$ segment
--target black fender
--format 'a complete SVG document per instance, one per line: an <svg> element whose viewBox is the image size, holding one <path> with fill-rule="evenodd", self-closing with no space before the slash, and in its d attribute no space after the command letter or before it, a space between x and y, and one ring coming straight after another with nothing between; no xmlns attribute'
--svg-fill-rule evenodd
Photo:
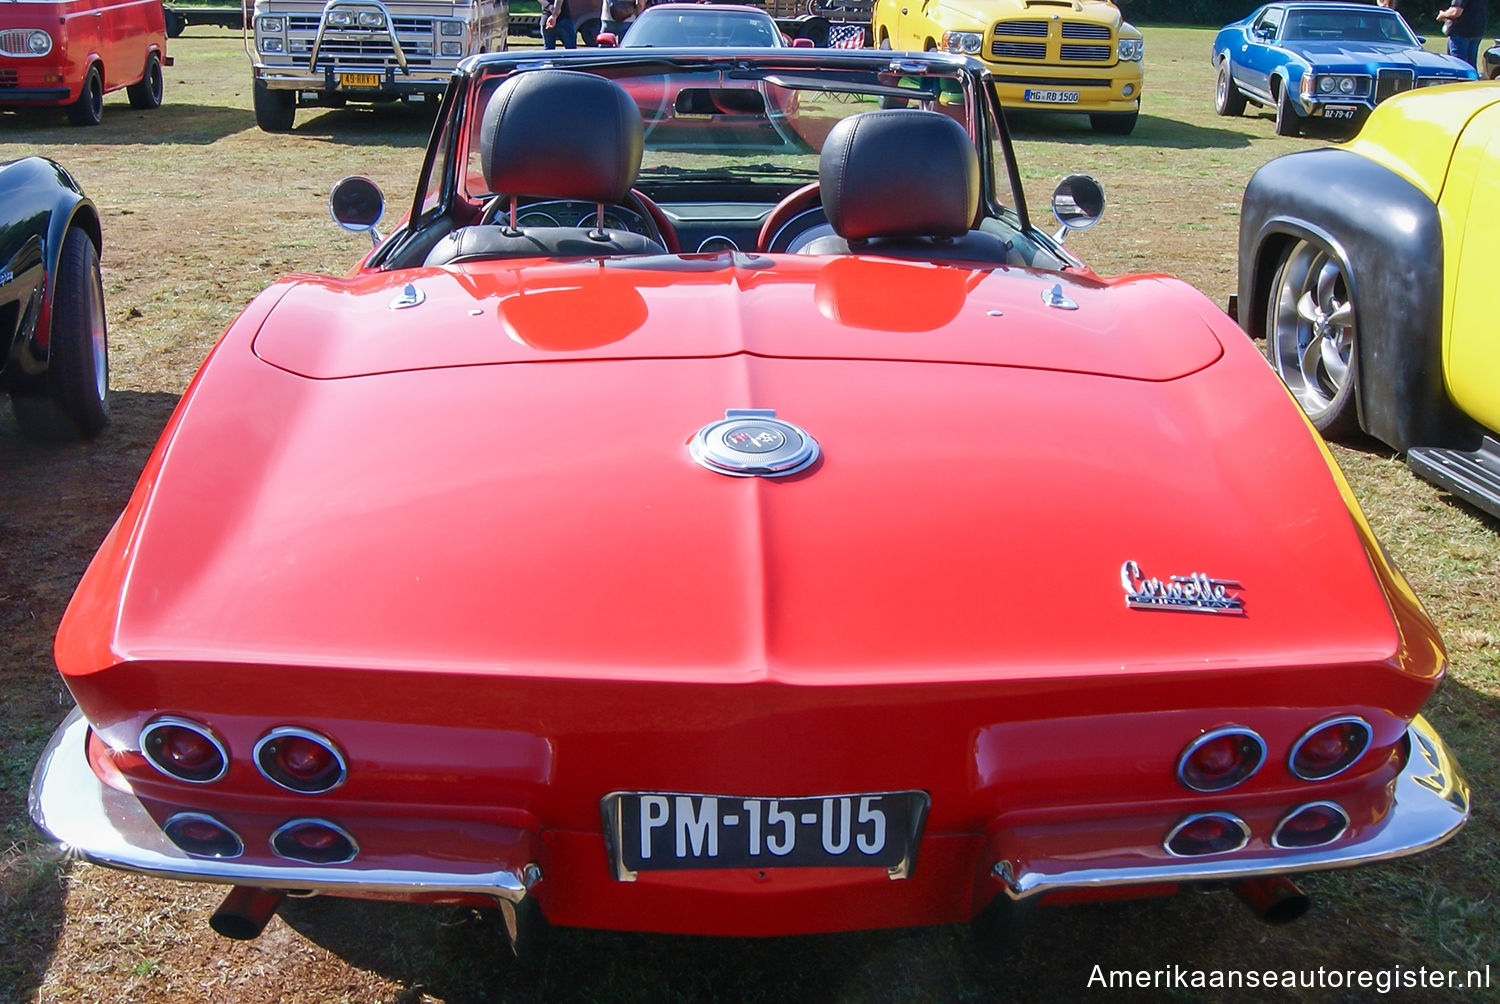
<svg viewBox="0 0 1500 1004"><path fill-rule="evenodd" d="M1266 335L1267 298L1282 257L1298 238L1323 244L1339 261L1347 278L1357 317L1357 407L1362 429L1400 452L1414 445L1464 445L1472 435L1472 425L1446 396L1442 368L1443 246L1441 222L1435 204L1414 184L1378 163L1344 149L1326 148L1290 154L1268 162L1251 177L1242 200L1239 242L1238 304L1241 326L1255 338Z"/></svg>
<svg viewBox="0 0 1500 1004"><path fill-rule="evenodd" d="M0 391L42 392L50 356L49 337L55 278L66 232L78 225L102 251L100 223L97 208L63 167L45 158L33 157L0 165L0 280L0 361ZM39 283L42 296L33 306L32 299Z"/></svg>

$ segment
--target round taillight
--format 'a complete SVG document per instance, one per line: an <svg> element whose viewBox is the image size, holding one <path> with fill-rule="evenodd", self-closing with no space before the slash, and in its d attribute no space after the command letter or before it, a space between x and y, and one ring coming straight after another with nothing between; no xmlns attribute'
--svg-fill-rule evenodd
<svg viewBox="0 0 1500 1004"><path fill-rule="evenodd" d="M140 743L143 755L156 769L173 778L191 783L204 784L219 780L228 770L228 756L225 746L208 728L183 718L164 716L149 722L141 732Z"/></svg>
<svg viewBox="0 0 1500 1004"><path fill-rule="evenodd" d="M1198 791L1222 791L1240 784L1254 774L1264 762L1267 747L1260 736L1251 730L1235 726L1210 731L1199 737L1184 750L1178 761L1178 778L1186 787Z"/></svg>
<svg viewBox="0 0 1500 1004"><path fill-rule="evenodd" d="M1178 857L1189 857L1238 851L1248 843L1250 833L1247 825L1233 814L1216 812L1192 815L1178 823L1168 834L1163 844L1168 853Z"/></svg>
<svg viewBox="0 0 1500 1004"><path fill-rule="evenodd" d="M1349 826L1349 818L1341 807L1331 802L1314 802L1299 807L1293 810L1279 822L1272 836L1272 846L1285 849L1315 847L1330 843L1342 836Z"/></svg>
<svg viewBox="0 0 1500 1004"><path fill-rule="evenodd" d="M321 865L340 864L353 860L358 855L358 847L350 833L330 822L316 819L298 819L287 823L277 829L270 838L271 850L278 856L286 859Z"/></svg>
<svg viewBox="0 0 1500 1004"><path fill-rule="evenodd" d="M1289 759L1289 769L1298 778L1310 781L1324 780L1337 775L1355 763L1370 746L1372 735L1370 726L1358 717L1349 716L1334 719L1314 726L1293 744Z"/></svg>
<svg viewBox="0 0 1500 1004"><path fill-rule="evenodd" d="M254 758L261 773L275 784L294 792L314 794L328 792L342 784L347 775L346 761L335 745L327 738L307 730L290 727L275 728L258 742L254 751Z"/></svg>
<svg viewBox="0 0 1500 1004"><path fill-rule="evenodd" d="M195 812L180 812L168 818L163 827L166 836L183 851L193 856L224 859L238 858L243 852L243 842L232 829L210 816Z"/></svg>

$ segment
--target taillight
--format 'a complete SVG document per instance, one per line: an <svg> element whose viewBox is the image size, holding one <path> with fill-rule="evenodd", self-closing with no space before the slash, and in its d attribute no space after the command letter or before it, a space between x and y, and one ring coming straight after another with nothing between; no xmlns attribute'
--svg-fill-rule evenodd
<svg viewBox="0 0 1500 1004"><path fill-rule="evenodd" d="M238 858L243 852L243 842L232 829L210 816L195 812L180 812L168 818L163 827L166 836L183 851L193 856L225 859Z"/></svg>
<svg viewBox="0 0 1500 1004"><path fill-rule="evenodd" d="M1266 747L1260 736L1251 730L1235 726L1210 731L1199 737L1184 750L1178 761L1178 778L1185 786L1197 791L1222 791L1242 783L1257 771L1265 759Z"/></svg>
<svg viewBox="0 0 1500 1004"><path fill-rule="evenodd" d="M1165 849L1175 857L1189 857L1238 851L1248 843L1250 833L1247 825L1235 815L1215 812L1192 815L1182 821L1170 831L1164 842Z"/></svg>
<svg viewBox="0 0 1500 1004"><path fill-rule="evenodd" d="M228 770L228 754L223 744L207 727L183 718L164 716L149 722L142 731L140 741L142 753L155 769L173 778L191 783L204 784L219 780Z"/></svg>
<svg viewBox="0 0 1500 1004"><path fill-rule="evenodd" d="M342 784L348 772L342 755L330 740L313 732L293 727L275 728L259 741L254 750L254 758L261 773L275 784L294 792L315 794L330 791Z"/></svg>
<svg viewBox="0 0 1500 1004"><path fill-rule="evenodd" d="M1315 802L1293 809L1277 826L1272 837L1272 845L1279 848L1304 848L1324 845L1338 839L1349 827L1349 818L1342 808L1332 802Z"/></svg>
<svg viewBox="0 0 1500 1004"><path fill-rule="evenodd" d="M1313 781L1328 779L1342 772L1359 759L1369 747L1372 737L1371 727L1359 717L1348 716L1334 719L1320 724L1309 730L1293 745L1289 759L1289 769L1296 776L1304 780Z"/></svg>
<svg viewBox="0 0 1500 1004"><path fill-rule="evenodd" d="M358 853L358 847L353 838L347 831L325 820L311 819L297 819L289 822L278 828L270 838L271 850L278 856L286 859L321 865L340 864L353 860Z"/></svg>

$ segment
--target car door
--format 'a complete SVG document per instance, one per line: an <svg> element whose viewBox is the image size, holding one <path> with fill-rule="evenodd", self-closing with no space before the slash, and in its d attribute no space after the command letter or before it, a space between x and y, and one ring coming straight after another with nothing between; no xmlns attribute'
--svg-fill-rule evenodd
<svg viewBox="0 0 1500 1004"><path fill-rule="evenodd" d="M1453 170L1442 201L1448 203L1460 170L1473 182L1466 202L1460 196L1448 218L1463 221L1464 230L1461 242L1446 241L1449 255L1457 245L1458 259L1446 281L1453 305L1444 343L1444 376L1450 398L1462 410L1494 433L1500 433L1500 340L1495 321L1500 314L1500 284L1493 280L1500 271L1500 256L1494 234L1500 226L1500 105L1491 105L1467 124L1452 159Z"/></svg>
<svg viewBox="0 0 1500 1004"><path fill-rule="evenodd" d="M63 23L63 36L66 41L65 72L68 86L76 89L82 81L91 61L104 58L105 44L103 40L102 29L104 19L99 0L80 0L59 7L60 19Z"/></svg>
<svg viewBox="0 0 1500 1004"><path fill-rule="evenodd" d="M1250 27L1242 52L1232 67L1236 83L1244 89L1253 93L1270 97L1269 81L1272 70L1284 59L1277 41L1284 18L1284 8L1273 6L1265 9Z"/></svg>

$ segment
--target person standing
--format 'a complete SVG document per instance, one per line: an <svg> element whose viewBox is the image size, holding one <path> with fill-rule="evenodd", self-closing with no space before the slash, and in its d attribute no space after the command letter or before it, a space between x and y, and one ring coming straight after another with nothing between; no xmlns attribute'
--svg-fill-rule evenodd
<svg viewBox="0 0 1500 1004"><path fill-rule="evenodd" d="M1463 60L1478 68L1480 43L1487 21L1486 0L1450 0L1450 6L1438 12L1436 16L1443 25L1444 34L1448 36L1448 54Z"/></svg>
<svg viewBox="0 0 1500 1004"><path fill-rule="evenodd" d="M548 50L555 49L559 41L565 49L576 49L577 36L576 21L573 15L571 5L575 0L543 0L543 28L542 32L544 48Z"/></svg>
<svg viewBox="0 0 1500 1004"><path fill-rule="evenodd" d="M638 5L636 0L603 0L601 11L601 26L600 31L613 33L617 43L621 40L638 13Z"/></svg>

